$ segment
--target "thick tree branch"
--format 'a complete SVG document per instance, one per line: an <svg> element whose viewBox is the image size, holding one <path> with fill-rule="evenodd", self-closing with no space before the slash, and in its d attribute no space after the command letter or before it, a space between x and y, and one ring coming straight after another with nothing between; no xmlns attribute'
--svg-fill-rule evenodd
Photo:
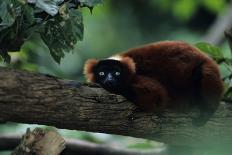
<svg viewBox="0 0 232 155"><path fill-rule="evenodd" d="M10 69L0 68L0 120L4 122L8 121L25 123L42 124L54 126L61 128L89 131L132 136L151 139L173 145L209 146L218 145L231 145L232 141L231 133L232 133L232 104L221 104L215 115L204 127L192 127L192 116L197 114L193 111L184 113L167 111L160 116L151 113L135 112L135 105L127 101L122 96L111 94L98 87L79 84L75 87L67 85L67 81L48 76ZM132 119L132 113L134 113Z"/></svg>

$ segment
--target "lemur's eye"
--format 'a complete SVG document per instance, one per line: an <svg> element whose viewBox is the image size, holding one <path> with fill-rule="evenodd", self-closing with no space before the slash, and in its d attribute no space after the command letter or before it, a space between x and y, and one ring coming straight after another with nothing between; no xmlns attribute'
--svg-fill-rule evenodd
<svg viewBox="0 0 232 155"><path fill-rule="evenodd" d="M104 76L104 72L99 72L100 77L101 76Z"/></svg>
<svg viewBox="0 0 232 155"><path fill-rule="evenodd" d="M115 75L118 76L120 75L120 72L115 72Z"/></svg>

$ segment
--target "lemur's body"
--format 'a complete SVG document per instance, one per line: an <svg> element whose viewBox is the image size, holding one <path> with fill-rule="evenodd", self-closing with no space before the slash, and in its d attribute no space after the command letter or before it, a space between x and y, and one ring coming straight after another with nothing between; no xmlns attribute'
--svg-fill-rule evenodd
<svg viewBox="0 0 232 155"><path fill-rule="evenodd" d="M89 60L85 66L85 75L89 81L99 83L104 88L110 91L124 96L138 105L142 109L146 111L158 112L159 113L169 107L172 107L176 109L181 109L184 107L191 105L199 105L202 110L202 116L207 114L207 118L217 109L223 90L223 84L221 80L217 64L214 61L194 47L186 43L178 41L165 41L163 42L155 43L136 48L134 48L105 60ZM115 69L121 74L118 76L112 76ZM111 79L107 78L110 72L111 75ZM99 75L100 72L105 74L103 76Z"/></svg>

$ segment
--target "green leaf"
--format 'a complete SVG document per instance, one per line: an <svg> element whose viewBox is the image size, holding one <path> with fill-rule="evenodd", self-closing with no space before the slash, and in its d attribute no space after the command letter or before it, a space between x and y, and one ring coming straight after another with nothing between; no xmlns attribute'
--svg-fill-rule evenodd
<svg viewBox="0 0 232 155"><path fill-rule="evenodd" d="M59 4L65 0L29 0L29 3L34 3L36 6L37 7L43 10L47 13L52 16L55 16L58 12L59 8L58 4Z"/></svg>
<svg viewBox="0 0 232 155"><path fill-rule="evenodd" d="M0 49L0 54L4 61L4 62L9 63L10 63L11 59L10 55L8 54L6 50Z"/></svg>
<svg viewBox="0 0 232 155"><path fill-rule="evenodd" d="M21 47L21 46L27 38L29 34L28 32L26 35L26 32L31 25L34 24L34 12L31 6L27 5L26 4L26 3L19 2L18 0L10 0L5 3L4 4L5 0L0 2L0 3L5 5L1 5L2 7L0 11L0 16L4 16L4 15L8 17L7 13L2 10L8 10L8 14L11 15L12 19L11 23L7 26L2 26L3 29L1 29L0 34L0 50L6 51L1 54L1 55L7 59L8 62L11 59L8 59L9 55L5 54L10 51L19 51ZM5 19L1 24L6 21Z"/></svg>
<svg viewBox="0 0 232 155"><path fill-rule="evenodd" d="M68 52L72 50L77 41L83 39L83 21L81 12L77 10L72 9L70 10L65 10L68 12L64 14L66 15L59 16L55 18L50 20L45 24L45 28L43 34L42 32L41 36L43 40L50 50L50 52L52 56L56 62L60 63L61 58L64 57L64 52Z"/></svg>
<svg viewBox="0 0 232 155"><path fill-rule="evenodd" d="M206 53L216 61L218 62L216 63L220 63L224 61L225 61L224 55L223 54L220 48L213 45L209 43L203 42L201 42L194 45L202 51Z"/></svg>
<svg viewBox="0 0 232 155"><path fill-rule="evenodd" d="M224 96L226 98L232 100L232 87L229 87L225 93Z"/></svg>
<svg viewBox="0 0 232 155"><path fill-rule="evenodd" d="M89 7L93 7L99 4L103 3L103 0L77 0L82 4L87 5Z"/></svg>
<svg viewBox="0 0 232 155"><path fill-rule="evenodd" d="M1 0L0 3L0 31L9 27L12 26L15 20L16 16L13 9L13 5L11 5L11 1L9 0Z"/></svg>
<svg viewBox="0 0 232 155"><path fill-rule="evenodd" d="M23 9L22 13L23 11L23 21L22 28L23 26L25 30L26 29L31 26L31 25L35 23L34 12L33 8L28 5L23 5L22 9Z"/></svg>

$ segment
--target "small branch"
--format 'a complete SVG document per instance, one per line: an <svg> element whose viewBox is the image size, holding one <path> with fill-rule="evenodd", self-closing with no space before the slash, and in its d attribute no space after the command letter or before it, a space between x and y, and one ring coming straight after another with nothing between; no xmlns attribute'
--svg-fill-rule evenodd
<svg viewBox="0 0 232 155"><path fill-rule="evenodd" d="M231 28L225 31L225 36L229 44L231 52L232 54L232 25L231 23Z"/></svg>
<svg viewBox="0 0 232 155"><path fill-rule="evenodd" d="M84 154L85 155L93 155L97 154L110 155L166 155L166 147L152 149L140 150L135 149L117 148L115 147L102 144L97 144L80 140L72 139L66 139L66 147L62 153L60 154L63 155L76 155L76 154L80 155ZM20 140L20 136L14 135L0 135L0 150L11 150L13 149L19 144Z"/></svg>
<svg viewBox="0 0 232 155"><path fill-rule="evenodd" d="M218 15L217 19L215 21L212 25L211 27L203 38L204 41L211 43L215 45L219 45L225 39L224 36L224 31L232 26L232 2L230 2L226 9L222 14Z"/></svg>
<svg viewBox="0 0 232 155"><path fill-rule="evenodd" d="M0 119L1 122L13 122L39 124L54 126L61 128L81 130L93 132L98 132L131 136L150 139L166 143L172 145L187 145L197 147L205 147L223 145L232 145L232 138L229 136L232 132L232 104L222 103L213 117L208 121L206 125L198 128L192 126L192 118L199 113L193 110L183 113L170 110L161 114L162 116L150 113L135 111L136 107L133 103L128 102L126 99L119 95L111 94L95 85L89 85L76 83L75 87L69 85L70 81L58 79L54 77L22 71L4 68L0 68L0 110L1 108Z"/></svg>

